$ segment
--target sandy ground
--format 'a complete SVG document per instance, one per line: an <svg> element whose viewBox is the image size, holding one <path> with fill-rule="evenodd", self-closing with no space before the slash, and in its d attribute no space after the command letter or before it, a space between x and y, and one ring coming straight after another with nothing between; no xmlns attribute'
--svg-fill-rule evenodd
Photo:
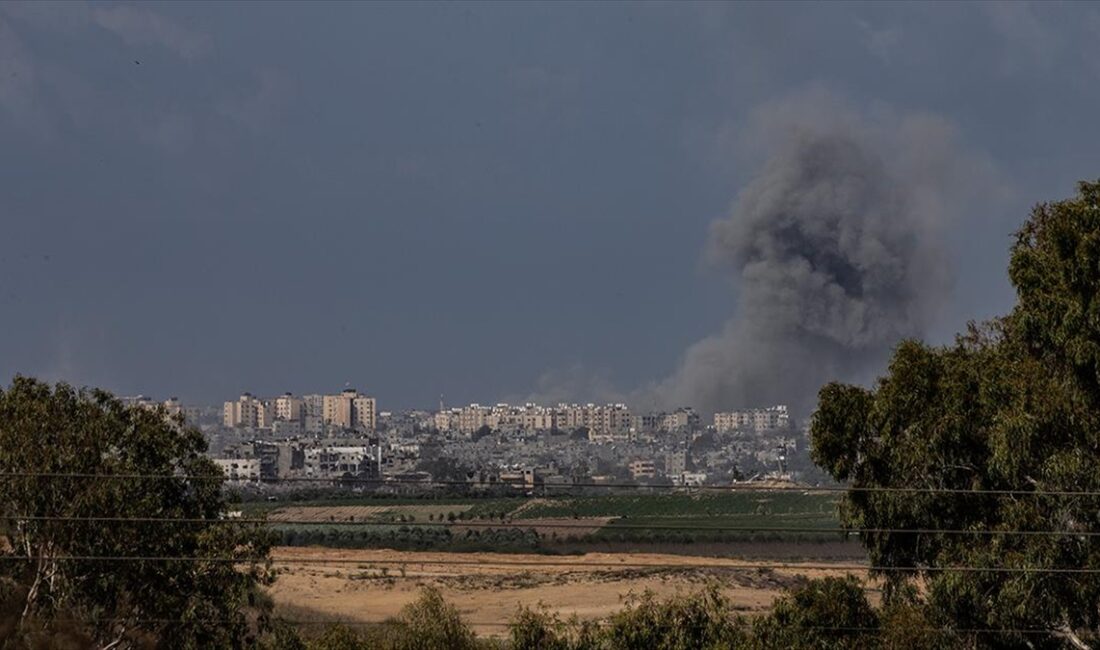
<svg viewBox="0 0 1100 650"><path fill-rule="evenodd" d="M347 550L307 547L279 547L273 555L281 572L271 592L278 607L290 618L331 619L373 623L395 615L426 586L437 587L448 601L454 603L479 634L498 635L506 631L502 625L512 618L519 607L543 605L565 617L574 615L587 619L601 619L621 609L626 598L648 590L660 597L697 591L716 580L737 609L748 613L764 611L783 589L797 583L800 578L865 572L819 568L823 562L787 563L789 568L776 569L763 567L746 571L740 567L767 565L767 561L657 554L592 553L575 556L559 556L477 553L404 552L385 550ZM310 563L315 560L338 561L332 564Z"/></svg>

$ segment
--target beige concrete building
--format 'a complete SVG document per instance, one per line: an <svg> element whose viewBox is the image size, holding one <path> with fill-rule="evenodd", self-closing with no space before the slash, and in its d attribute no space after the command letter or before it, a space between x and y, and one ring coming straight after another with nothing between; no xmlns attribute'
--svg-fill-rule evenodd
<svg viewBox="0 0 1100 650"><path fill-rule="evenodd" d="M655 478L657 474L657 470L655 462L651 460L635 460L630 463L629 468L634 479L649 478Z"/></svg>
<svg viewBox="0 0 1100 650"><path fill-rule="evenodd" d="M323 400L323 417L326 425L348 429L352 428L353 400L356 394L354 390L348 389L337 395L324 395Z"/></svg>
<svg viewBox="0 0 1100 650"><path fill-rule="evenodd" d="M535 431L556 429L566 431L584 427L597 436L629 436L633 421L629 410L622 404L593 405L561 404L551 407L528 403L521 406L498 404L494 406L483 406L475 403L465 407L439 411L432 416L433 425L441 431L452 430L469 434L486 425L495 430L518 430Z"/></svg>
<svg viewBox="0 0 1100 650"><path fill-rule="evenodd" d="M235 428L270 428L274 414L271 404L248 393L244 393L238 400L224 403L223 408L223 423L226 427Z"/></svg>
<svg viewBox="0 0 1100 650"><path fill-rule="evenodd" d="M374 431L376 427L377 413L375 398L358 394L356 390L348 388L337 395L324 395L323 400L323 418L326 425L338 428L368 431Z"/></svg>
<svg viewBox="0 0 1100 650"><path fill-rule="evenodd" d="M276 398L274 404L274 413L275 419L285 421L301 421L303 413L303 402L301 398L296 397L288 392Z"/></svg>
<svg viewBox="0 0 1100 650"><path fill-rule="evenodd" d="M352 401L352 413L353 427L365 431L375 431L377 419L376 400L372 397L358 395Z"/></svg>

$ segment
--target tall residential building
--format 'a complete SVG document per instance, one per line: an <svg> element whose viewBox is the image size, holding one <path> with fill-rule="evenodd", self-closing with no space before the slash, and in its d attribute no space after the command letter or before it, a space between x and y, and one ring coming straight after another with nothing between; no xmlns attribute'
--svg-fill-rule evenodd
<svg viewBox="0 0 1100 650"><path fill-rule="evenodd" d="M244 393L238 400L224 403L223 408L223 423L226 427L237 428L270 428L274 413L270 403L259 399L248 393Z"/></svg>
<svg viewBox="0 0 1100 650"><path fill-rule="evenodd" d="M376 402L374 398L358 394L355 389L349 388L336 395L323 395L322 409L323 420L326 425L337 428L373 431L376 426Z"/></svg>
<svg viewBox="0 0 1100 650"><path fill-rule="evenodd" d="M287 392L275 399L274 406L275 419L285 421L301 421L303 413L303 400Z"/></svg>
<svg viewBox="0 0 1100 650"><path fill-rule="evenodd" d="M374 398L362 395L357 395L352 402L352 410L353 428L359 429L365 431L375 431L377 421L376 402Z"/></svg>
<svg viewBox="0 0 1100 650"><path fill-rule="evenodd" d="M352 415L353 411L353 402L356 392L352 389L347 389L336 395L325 395L323 399L323 416L326 424L337 428L350 429L353 425Z"/></svg>

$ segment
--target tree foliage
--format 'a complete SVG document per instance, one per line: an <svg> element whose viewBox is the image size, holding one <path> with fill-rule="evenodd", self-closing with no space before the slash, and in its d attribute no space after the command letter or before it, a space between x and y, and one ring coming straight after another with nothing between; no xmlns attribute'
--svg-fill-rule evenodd
<svg viewBox="0 0 1100 650"><path fill-rule="evenodd" d="M1011 314L981 326L972 326L951 345L936 347L909 340L898 347L886 374L873 389L835 383L823 387L811 428L813 459L834 477L853 486L841 508L847 526L868 530L861 535L873 565L883 567L887 604L918 603L929 622L959 630L954 642L983 647L1056 647L1097 637L1100 620L1100 580L1088 572L1100 570L1100 498L1090 493L1100 488L1100 210L1100 183L1082 183L1076 198L1038 206L1016 236L1009 272L1019 298ZM1027 632L964 632L992 628ZM864 488L899 488L909 491L873 491ZM937 531L917 534L897 529Z"/></svg>
<svg viewBox="0 0 1100 650"><path fill-rule="evenodd" d="M0 578L8 593L10 643L17 644L65 621L92 646L122 648L152 644L172 648L242 647L251 643L269 608L256 588L273 578L265 559L269 550L268 536L255 527L218 523L227 511L219 468L204 456L206 445L201 433L162 411L126 405L102 391L76 390L62 383L55 386L18 376L7 390L0 390L0 527L0 554L10 556L0 564Z"/></svg>

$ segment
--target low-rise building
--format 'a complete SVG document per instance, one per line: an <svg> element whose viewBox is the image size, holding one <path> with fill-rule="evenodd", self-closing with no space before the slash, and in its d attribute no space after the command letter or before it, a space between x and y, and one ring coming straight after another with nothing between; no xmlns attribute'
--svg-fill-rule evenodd
<svg viewBox="0 0 1100 650"><path fill-rule="evenodd" d="M230 458L228 459L213 459L213 462L219 466L230 482L252 482L260 480L261 476L261 461L257 458Z"/></svg>
<svg viewBox="0 0 1100 650"><path fill-rule="evenodd" d="M634 479L655 478L657 474L656 464L651 460L640 459L630 462L629 469Z"/></svg>

